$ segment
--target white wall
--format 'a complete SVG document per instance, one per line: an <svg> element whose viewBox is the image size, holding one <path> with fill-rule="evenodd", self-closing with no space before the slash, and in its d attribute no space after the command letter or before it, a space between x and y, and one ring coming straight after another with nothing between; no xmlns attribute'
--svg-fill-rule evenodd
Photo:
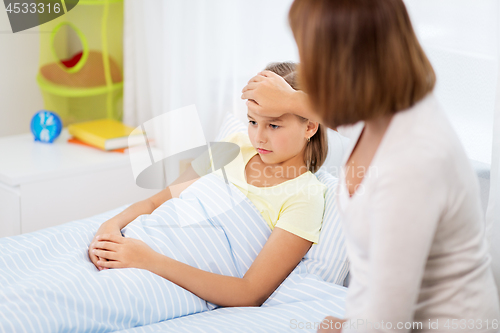
<svg viewBox="0 0 500 333"><path fill-rule="evenodd" d="M436 96L446 111L470 158L487 164L491 163L493 131L493 120L498 72L499 42L498 30L500 7L498 0L405 0L416 33L437 74L437 81L435 89Z"/></svg>
<svg viewBox="0 0 500 333"><path fill-rule="evenodd" d="M43 98L36 82L36 76L38 68L39 42L39 28L37 27L13 34L10 25L7 14L2 4L0 4L0 137L5 136L30 132L30 121L33 114L43 108Z"/></svg>

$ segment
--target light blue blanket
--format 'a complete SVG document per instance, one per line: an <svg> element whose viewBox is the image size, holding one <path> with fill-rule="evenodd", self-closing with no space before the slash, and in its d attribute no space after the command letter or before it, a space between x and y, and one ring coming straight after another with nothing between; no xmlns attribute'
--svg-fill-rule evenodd
<svg viewBox="0 0 500 333"><path fill-rule="evenodd" d="M127 205L88 219L80 220L30 233L12 237L0 238L0 332L106 332L130 329L173 319L180 320L199 316L179 317L213 310L216 306L203 300L184 289L148 271L134 268L112 269L98 271L88 258L88 247L98 228L102 223L125 209ZM215 174L210 174L198 180L182 193L180 198L167 201L150 215L141 215L122 230L123 236L141 239L158 252L198 268L220 274L242 277L248 269L271 233L270 229L253 204L232 184L227 184ZM308 273L305 265L301 262L292 273L261 307L278 308L284 305L305 304L317 301L333 302L336 306L331 313L341 315L343 311L345 288L322 281L319 277Z"/></svg>

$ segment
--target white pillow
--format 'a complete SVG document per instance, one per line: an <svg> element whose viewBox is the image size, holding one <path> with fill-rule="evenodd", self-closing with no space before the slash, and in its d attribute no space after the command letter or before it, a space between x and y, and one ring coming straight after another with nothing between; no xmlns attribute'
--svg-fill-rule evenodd
<svg viewBox="0 0 500 333"><path fill-rule="evenodd" d="M248 126L244 124L231 113L227 113L224 118L216 136L215 141L221 141L229 135L238 132L245 132L248 130Z"/></svg>
<svg viewBox="0 0 500 333"><path fill-rule="evenodd" d="M325 195L325 209L322 227L318 244L312 246L311 248L303 259L307 266L310 273L320 276L325 281L341 285L343 285L349 271L349 261L348 261L344 235L339 214L338 215L336 197L337 193L338 179L326 171L321 167L315 174L320 181L327 186L327 191Z"/></svg>
<svg viewBox="0 0 500 333"><path fill-rule="evenodd" d="M327 129L328 134L329 150L325 163L315 174L321 182L327 186L327 191L325 197L325 209L322 227L318 244L312 246L311 248L303 259L310 273L320 276L325 281L337 284L342 285L349 271L349 265L343 232L341 226L341 222L337 211L336 194L338 179L329 173L331 172L335 175L339 174L341 162L349 140L339 134L335 130ZM240 121L233 114L227 113L224 119L216 137L215 141L221 141L230 134L247 131L247 126Z"/></svg>
<svg viewBox="0 0 500 333"><path fill-rule="evenodd" d="M327 172L336 177L339 178L341 170L341 166L343 158L347 148L350 141L347 137L343 136L336 131L327 128L328 144L328 153L322 168L326 169Z"/></svg>

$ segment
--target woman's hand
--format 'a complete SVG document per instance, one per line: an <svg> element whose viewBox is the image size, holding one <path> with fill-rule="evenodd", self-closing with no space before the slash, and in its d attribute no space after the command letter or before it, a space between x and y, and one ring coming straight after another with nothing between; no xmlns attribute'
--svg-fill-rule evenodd
<svg viewBox="0 0 500 333"><path fill-rule="evenodd" d="M95 248L96 241L96 237L103 234L110 234L117 235L121 237L122 237L121 233L120 228L113 224L114 223L109 223L109 221L105 221L99 228L90 244L88 253L91 261L96 267L96 268L100 270L104 269L108 269L98 265L97 263L100 259L104 261L107 261L104 259L100 258L97 256L92 252Z"/></svg>
<svg viewBox="0 0 500 333"><path fill-rule="evenodd" d="M340 333L342 329L342 324L347 320L337 318L332 316L326 316L322 321L320 325L320 327L317 331L317 333L328 333L326 332L335 333Z"/></svg>
<svg viewBox="0 0 500 333"><path fill-rule="evenodd" d="M249 110L263 116L272 117L278 117L286 113L291 112L291 103L295 95L298 91L294 90L282 77L270 71L263 71L251 79L243 89L241 99L248 99L247 105Z"/></svg>
<svg viewBox="0 0 500 333"><path fill-rule="evenodd" d="M158 253L155 251L144 242L140 240L132 238L127 238L113 234L103 234L96 237L97 241L95 245L94 254L100 258L97 264L107 268L131 268L148 269L148 266L152 261L153 256ZM107 261L102 260L107 258Z"/></svg>

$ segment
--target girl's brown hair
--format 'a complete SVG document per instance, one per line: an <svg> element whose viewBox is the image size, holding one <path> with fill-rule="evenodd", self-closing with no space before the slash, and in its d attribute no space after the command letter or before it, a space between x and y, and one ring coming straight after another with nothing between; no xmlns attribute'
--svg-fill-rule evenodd
<svg viewBox="0 0 500 333"><path fill-rule="evenodd" d="M307 142L304 155L304 161L308 170L314 173L322 166L326 158L328 151L328 143L326 129L321 125L319 125L317 132L311 137L309 142ZM284 79L294 90L299 90L296 68L297 70L297 64L290 62L278 62L269 64L265 69L273 72L284 78ZM301 122L308 122L309 120L300 116L296 115Z"/></svg>
<svg viewBox="0 0 500 333"><path fill-rule="evenodd" d="M420 100L433 90L436 79L435 72L420 45L413 30L406 8L402 0L295 0L289 12L289 22L298 46L301 62L299 70L301 84L325 124L332 128L395 113L410 107Z"/></svg>

